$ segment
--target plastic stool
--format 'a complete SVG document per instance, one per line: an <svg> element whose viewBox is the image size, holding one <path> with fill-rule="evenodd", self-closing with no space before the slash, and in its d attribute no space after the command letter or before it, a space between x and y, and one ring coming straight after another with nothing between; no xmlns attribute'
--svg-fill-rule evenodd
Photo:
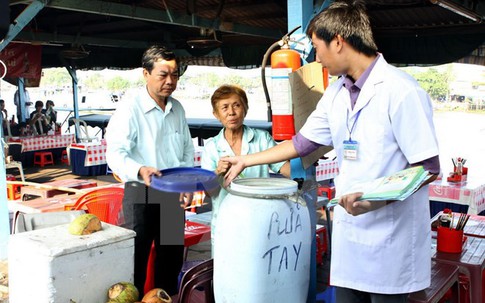
<svg viewBox="0 0 485 303"><path fill-rule="evenodd" d="M7 199L10 200L15 200L20 199L20 194L21 190L19 189L24 185L16 184L7 184ZM16 181L16 177L10 174L7 174L6 176L6 180L9 181Z"/></svg>
<svg viewBox="0 0 485 303"><path fill-rule="evenodd" d="M40 165L40 167L43 167L48 164L54 165L53 156L52 152L35 152L34 155L34 165Z"/></svg>
<svg viewBox="0 0 485 303"><path fill-rule="evenodd" d="M20 199L21 195L21 187L24 185L16 184L7 184L7 196L8 200L16 200Z"/></svg>
<svg viewBox="0 0 485 303"><path fill-rule="evenodd" d="M327 198L330 200L334 198L335 194L335 187L333 186L329 186L325 185L323 186L319 186L317 190L319 196L323 196L323 193L326 193Z"/></svg>
<svg viewBox="0 0 485 303"><path fill-rule="evenodd" d="M69 165L69 161L68 157L67 150L63 150L61 154L61 163Z"/></svg>

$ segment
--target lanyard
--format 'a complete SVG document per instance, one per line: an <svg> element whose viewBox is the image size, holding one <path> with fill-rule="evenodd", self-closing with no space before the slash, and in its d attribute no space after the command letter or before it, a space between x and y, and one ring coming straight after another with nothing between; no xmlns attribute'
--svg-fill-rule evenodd
<svg viewBox="0 0 485 303"><path fill-rule="evenodd" d="M347 117L346 121L347 129L349 132L349 141L352 141L351 136L354 129L357 121L360 115L362 108L357 112L356 117L353 123L351 128L349 128L349 111L347 108Z"/></svg>

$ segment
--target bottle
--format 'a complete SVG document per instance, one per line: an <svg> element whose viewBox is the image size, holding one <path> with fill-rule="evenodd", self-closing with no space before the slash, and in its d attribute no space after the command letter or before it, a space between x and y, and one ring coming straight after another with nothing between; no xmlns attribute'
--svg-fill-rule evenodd
<svg viewBox="0 0 485 303"><path fill-rule="evenodd" d="M451 209L445 208L447 209L444 209L443 213L440 217L440 226L445 227L451 227L452 215Z"/></svg>

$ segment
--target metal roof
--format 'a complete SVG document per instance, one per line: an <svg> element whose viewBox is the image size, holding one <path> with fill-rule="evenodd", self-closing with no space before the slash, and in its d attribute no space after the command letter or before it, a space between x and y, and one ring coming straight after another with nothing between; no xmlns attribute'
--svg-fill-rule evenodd
<svg viewBox="0 0 485 303"><path fill-rule="evenodd" d="M10 22L18 31L12 41L43 45L42 52L42 67L64 66L61 54L73 49L86 51L87 57L70 62L77 68L139 68L141 55L146 47L154 43L162 43L176 50L177 54L191 64L224 65L232 67L259 66L268 47L288 32L288 2L297 0L96 0L36 0L30 1L10 0ZM441 64L455 61L467 56L485 42L485 27L482 22L485 15L485 0L461 0L449 1L453 7L468 13L468 17L434 3L445 1L431 0L367 0L367 5L377 44L389 62L402 65L417 64ZM327 3L322 0L313 0L314 13ZM196 47L189 46L187 40L196 43ZM221 41L220 45L215 45L214 40Z"/></svg>

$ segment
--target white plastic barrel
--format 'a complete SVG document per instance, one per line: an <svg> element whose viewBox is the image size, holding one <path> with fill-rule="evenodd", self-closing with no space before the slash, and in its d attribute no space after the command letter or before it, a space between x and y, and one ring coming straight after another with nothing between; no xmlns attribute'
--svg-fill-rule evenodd
<svg viewBox="0 0 485 303"><path fill-rule="evenodd" d="M302 198L297 197L297 182L280 178L247 178L233 181L228 194L221 204L214 241L214 290L216 302L227 303L235 303L306 302L307 298L310 276L311 230L309 212Z"/></svg>

